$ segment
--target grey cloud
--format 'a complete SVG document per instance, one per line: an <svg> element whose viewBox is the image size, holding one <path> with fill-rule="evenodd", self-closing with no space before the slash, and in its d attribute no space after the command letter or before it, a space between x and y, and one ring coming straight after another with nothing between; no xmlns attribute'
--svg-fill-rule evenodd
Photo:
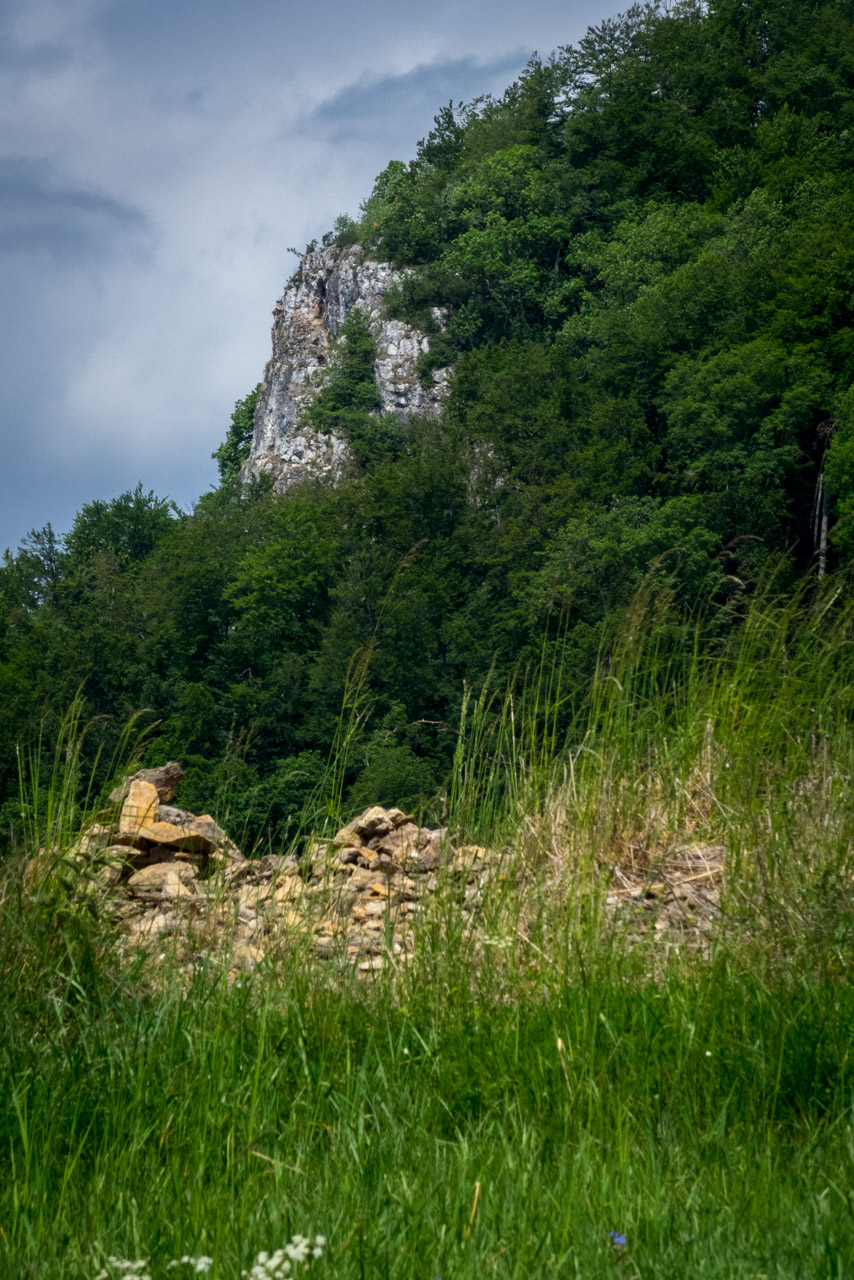
<svg viewBox="0 0 854 1280"><path fill-rule="evenodd" d="M20 75L51 75L66 68L73 61L73 51L68 45L52 42L42 43L23 49L15 45L10 41L0 38L0 72L10 71Z"/></svg>
<svg viewBox="0 0 854 1280"><path fill-rule="evenodd" d="M377 78L365 75L321 103L305 118L304 127L322 129L330 142L338 142L375 137L378 131L386 132L395 121L408 127L413 120L423 120L426 128L441 106L450 101L468 101L479 95L502 88L526 64L526 55L520 52L483 64L472 58L458 59L422 65L400 75Z"/></svg>
<svg viewBox="0 0 854 1280"><path fill-rule="evenodd" d="M536 46L545 51L580 36L586 23L620 7L615 0L533 0L523 7L510 0L438 0L426 7L417 0L324 0L312 6L281 0L76 0L0 0L0 157L0 255L0 440L0 551L48 520L67 530L75 510L94 497L109 497L141 483L186 505L216 478L210 452L223 438L234 401L257 382L269 353L269 312L291 267L285 246L322 234L342 209L355 209L390 158L407 159L444 104L504 89Z"/></svg>
<svg viewBox="0 0 854 1280"><path fill-rule="evenodd" d="M7 254L42 252L61 259L101 256L120 239L135 238L148 230L146 217L139 209L106 195L63 180L48 161L31 157L0 157L0 252Z"/></svg>

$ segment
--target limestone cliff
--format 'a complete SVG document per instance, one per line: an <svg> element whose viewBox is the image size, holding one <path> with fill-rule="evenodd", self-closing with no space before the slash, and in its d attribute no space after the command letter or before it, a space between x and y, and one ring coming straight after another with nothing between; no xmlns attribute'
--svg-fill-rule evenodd
<svg viewBox="0 0 854 1280"><path fill-rule="evenodd" d="M245 480L271 473L279 491L305 476L334 475L346 457L346 443L332 435L322 435L301 423L301 415L321 387L331 342L336 338L353 307L363 308L377 347L375 374L384 412L436 415L446 390L446 370L434 371L431 387L422 387L416 372L417 359L429 346L429 338L407 323L383 317L382 299L402 275L388 263L362 259L359 246L345 248L328 247L306 254L274 311L273 354L266 371L256 409L252 448L242 473Z"/></svg>

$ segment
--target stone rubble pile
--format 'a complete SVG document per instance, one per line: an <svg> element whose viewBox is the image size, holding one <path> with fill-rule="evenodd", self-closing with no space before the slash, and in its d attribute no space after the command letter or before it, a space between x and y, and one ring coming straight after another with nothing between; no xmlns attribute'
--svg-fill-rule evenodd
<svg viewBox="0 0 854 1280"><path fill-rule="evenodd" d="M183 772L172 763L162 769L142 771L113 793L111 800L121 807L117 816L101 815L101 820L84 831L70 853L104 889L118 919L126 947L155 951L168 943L179 963L191 966L226 957L233 973L256 966L275 944L301 941L318 958L338 959L367 975L391 959L405 960L414 952L414 923L426 913L440 888L474 916L483 905L486 887L503 877L499 855L474 845L454 847L446 830L420 828L413 816L377 806L368 809L329 840L314 840L301 857L272 855L248 860L209 815L199 817L169 805Z"/></svg>
<svg viewBox="0 0 854 1280"><path fill-rule="evenodd" d="M493 907L511 904L508 938L522 938L525 878L494 850L454 842L446 829L427 829L398 808L370 807L330 839L313 839L299 858L291 854L247 859L210 815L197 816L170 804L184 773L178 763L136 773L110 795L111 806L83 831L70 850L70 865L84 874L73 881L95 889L104 912L117 923L125 949L144 952L189 976L202 967L225 965L233 977L292 948L351 967L363 978L387 965L405 963L414 953L419 923L444 928L449 905L471 923L473 941L496 942L488 936L500 917L483 911L491 891ZM632 946L651 939L665 947L705 952L719 919L725 852L720 846L691 845L672 850L670 856L635 873L613 868L604 911ZM556 905L567 899L568 884L547 876L536 878L541 892ZM43 852L27 869L31 882L44 876L53 862ZM506 902L497 892L504 885L509 892Z"/></svg>
<svg viewBox="0 0 854 1280"><path fill-rule="evenodd" d="M706 949L721 917L721 898L726 852L724 846L696 844L676 847L661 861L648 866L640 876L629 876L618 868L613 875L610 892L606 898L606 910L630 936L640 941L652 937L664 947L692 951Z"/></svg>
<svg viewBox="0 0 854 1280"><path fill-rule="evenodd" d="M169 880L179 884L198 877L209 877L217 870L245 860L242 853L210 815L197 816L169 804L184 774L180 766L173 762L161 768L141 771L111 794L111 802L121 807L116 821L108 811L101 815L104 820L89 826L71 848L70 854L77 862L96 864L99 877L108 888L124 883L132 893Z"/></svg>

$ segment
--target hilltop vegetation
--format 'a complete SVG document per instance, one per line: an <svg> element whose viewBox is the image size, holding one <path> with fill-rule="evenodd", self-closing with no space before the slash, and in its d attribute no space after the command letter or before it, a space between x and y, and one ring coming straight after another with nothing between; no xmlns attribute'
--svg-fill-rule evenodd
<svg viewBox="0 0 854 1280"><path fill-rule="evenodd" d="M80 686L90 714L106 718L90 740L110 745L129 716L143 706L156 724L145 762L179 756L190 768L182 795L188 807L206 807L216 792L250 840L279 842L323 780L331 748L347 740L337 797L353 807L370 801L442 807L464 691L545 662L562 673L562 731L567 731L640 583L677 581L680 605L665 624L676 656L690 618L706 610L705 644L725 645L738 631L746 599L769 578L785 598L807 577L848 587L854 543L854 174L854 7L849 0L717 0L710 4L640 5L545 60L535 59L502 97L443 109L409 165L394 161L380 176L357 221L340 218L334 237L415 269L388 303L392 313L427 327L433 342L422 369L455 364L447 410L437 423L376 416L368 334L348 325L349 340L311 414L351 440L353 468L336 486L306 482L282 497L237 483L256 393L239 402L219 458L222 483L187 516L142 490L83 507L66 539L38 531L0 569L0 799L4 842L18 820L16 742L44 722L48 738Z"/></svg>

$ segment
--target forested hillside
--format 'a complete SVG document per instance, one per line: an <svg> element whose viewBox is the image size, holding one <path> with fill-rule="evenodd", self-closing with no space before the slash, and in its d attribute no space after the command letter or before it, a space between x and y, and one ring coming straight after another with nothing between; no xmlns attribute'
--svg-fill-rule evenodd
<svg viewBox="0 0 854 1280"><path fill-rule="evenodd" d="M144 762L179 758L189 768L182 801L203 810L218 793L253 839L280 841L338 749L344 802L442 805L464 689L505 683L542 663L562 673L567 725L639 584L673 579L684 619L707 610L709 643L721 646L738 627L742 603L760 584L786 594L824 578L848 592L854 542L854 11L853 0L719 0L638 6L529 68L500 98L444 107L410 165L394 161L380 176L357 221L342 216L328 239L412 269L386 305L432 335L421 373L452 363L451 394L438 421L377 415L369 332L354 312L311 417L351 441L352 466L336 483L306 482L278 497L262 485L242 488L236 474L247 449L254 393L239 403L219 458L222 483L187 515L142 490L85 506L65 539L37 530L0 568L0 841L9 844L19 813L16 744L43 729L48 740L79 687L94 725L89 741L110 748L133 712L152 726ZM679 614L667 622L679 654Z"/></svg>

